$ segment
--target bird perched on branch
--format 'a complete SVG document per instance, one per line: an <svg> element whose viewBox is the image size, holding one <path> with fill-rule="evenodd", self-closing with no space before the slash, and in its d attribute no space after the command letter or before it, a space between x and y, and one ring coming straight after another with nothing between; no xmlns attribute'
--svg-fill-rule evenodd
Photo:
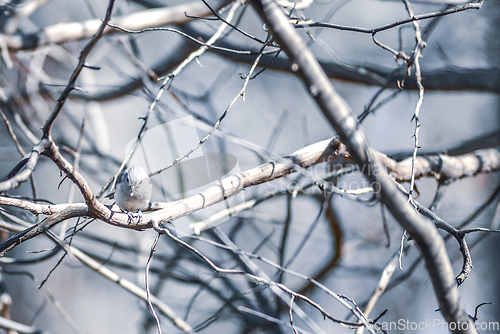
<svg viewBox="0 0 500 334"><path fill-rule="evenodd" d="M150 205L150 201L152 193L152 184L148 173L142 168L138 166L131 166L120 173L117 179L114 197L117 205L122 211L126 212L131 220L138 218L139 222L142 218L142 210L147 209Z"/></svg>

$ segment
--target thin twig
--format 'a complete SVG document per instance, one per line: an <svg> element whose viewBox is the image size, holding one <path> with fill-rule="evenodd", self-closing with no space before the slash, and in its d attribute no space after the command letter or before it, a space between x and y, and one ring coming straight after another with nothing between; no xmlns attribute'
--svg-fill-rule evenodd
<svg viewBox="0 0 500 334"><path fill-rule="evenodd" d="M10 135L13 140L18 151L21 155L21 156L25 156L26 154L20 144L7 118L1 109L0 110L0 114L2 117L6 125L8 131Z"/></svg>
<svg viewBox="0 0 500 334"><path fill-rule="evenodd" d="M201 0L219 20L223 22L229 26L234 30L237 31L247 37L262 44L267 44L267 42L263 41L248 33L242 30L230 23L230 20L225 20L214 10L210 6L205 0ZM243 2L244 1L239 0L234 2L236 3L234 4L240 6Z"/></svg>
<svg viewBox="0 0 500 334"><path fill-rule="evenodd" d="M126 33L133 34L141 34L147 32L153 32L160 31L173 32L178 34L206 48L220 51L242 55L254 55L256 52L241 50L231 49L223 47L216 46L209 43L205 43L177 29L165 27L146 28L139 30L132 30L121 27L117 25L111 24L107 25L112 28ZM277 50L271 50L264 53L267 54L273 54L277 52Z"/></svg>
<svg viewBox="0 0 500 334"><path fill-rule="evenodd" d="M202 145L207 141L214 132L220 125L222 121L227 115L227 114L232 107L241 96L244 102L245 98L245 94L246 88L251 76L257 65L260 59L262 54L259 54L249 72L241 90L233 99L229 105L224 111L212 128L195 146L182 156L174 160L172 163L167 166L162 168L151 174L153 176L158 174L172 167L178 163L182 160L188 157Z"/></svg>
<svg viewBox="0 0 500 334"><path fill-rule="evenodd" d="M410 184L409 191L409 200L413 201L413 194L415 183L415 161L417 156L417 152L419 148L419 137L420 123L419 116L424 97L424 87L422 83L422 78L419 59L420 59L422 50L425 46L425 42L423 41L419 23L417 21L413 21L415 32L416 45L414 50L413 59L413 63L415 66L415 72L419 94L419 98L415 107L414 114L412 120L415 120L414 139L414 147L412 159L412 167ZM407 11L410 17L414 17L414 15L410 4L408 0L403 0Z"/></svg>
<svg viewBox="0 0 500 334"><path fill-rule="evenodd" d="M397 253L393 255L386 265L380 277L376 287L371 296L366 306L363 311L366 317L369 317L377 301L381 297L390 281L398 265L399 260L400 256L398 251ZM357 327L355 334L362 334L364 330L364 327Z"/></svg>
<svg viewBox="0 0 500 334"><path fill-rule="evenodd" d="M290 324L295 334L298 334L298 332L293 323L293 304L296 296L292 295L290 303L289 314L290 320Z"/></svg>
<svg viewBox="0 0 500 334"><path fill-rule="evenodd" d="M17 187L23 182L27 180L32 174L37 164L39 158L42 153L45 149L49 147L50 143L47 139L42 139L39 143L34 146L29 154L22 159L7 176L5 180L0 183L0 193Z"/></svg>
<svg viewBox="0 0 500 334"><path fill-rule="evenodd" d="M149 284L149 272L150 266L160 235L161 234L157 234L153 243L151 247L150 253L146 264L145 273L145 282L147 297L147 302L150 310L156 322L157 326L158 334L162 334L161 326L160 321L158 317L151 301L151 296Z"/></svg>
<svg viewBox="0 0 500 334"><path fill-rule="evenodd" d="M89 42L80 53L78 64L71 76L65 88L57 100L53 112L46 121L42 129L43 134L42 138L50 138L50 131L53 123L61 111L63 106L71 91L75 89L76 81L82 71L85 67L85 63L88 56L93 48L102 36L105 28L111 18L114 2L116 0L110 0L107 9L105 17L98 29Z"/></svg>
<svg viewBox="0 0 500 334"><path fill-rule="evenodd" d="M238 310L261 318L271 322L289 327L291 327L289 323L277 318L272 317L261 312L242 306L238 306ZM306 334L311 334L311 332L307 331L296 326L294 326L293 329L301 333Z"/></svg>
<svg viewBox="0 0 500 334"><path fill-rule="evenodd" d="M288 260L284 266L284 268L288 268L298 255L312 234L315 228L320 221L324 214L328 208L333 195L332 193L323 192L322 196L321 205L320 209L312 224L310 226L292 255Z"/></svg>

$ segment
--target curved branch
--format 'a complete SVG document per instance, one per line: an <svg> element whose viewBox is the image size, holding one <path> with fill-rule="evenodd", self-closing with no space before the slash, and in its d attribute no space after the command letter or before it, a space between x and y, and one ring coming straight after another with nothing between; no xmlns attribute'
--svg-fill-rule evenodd
<svg viewBox="0 0 500 334"><path fill-rule="evenodd" d="M329 205L326 210L325 215L331 230L333 247L333 254L329 260L323 266L318 272L311 276L314 281L320 281L335 268L336 268L338 264L342 257L343 253L344 234L342 230L341 224L338 216L332 205ZM308 280L303 286L299 288L298 292L301 294L305 294L311 290L316 287L312 280ZM367 314L364 315L368 316Z"/></svg>
<svg viewBox="0 0 500 334"><path fill-rule="evenodd" d="M6 180L0 183L0 192L6 191L17 187L23 182L27 180L32 174L35 168L39 158L42 153L48 146L50 144L48 140L41 140L38 144L34 146L31 152L17 164L11 172L7 175Z"/></svg>

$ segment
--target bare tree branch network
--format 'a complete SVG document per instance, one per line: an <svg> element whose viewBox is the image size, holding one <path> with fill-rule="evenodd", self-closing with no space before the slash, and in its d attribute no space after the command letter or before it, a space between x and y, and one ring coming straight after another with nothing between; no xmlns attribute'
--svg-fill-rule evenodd
<svg viewBox="0 0 500 334"><path fill-rule="evenodd" d="M0 7L0 333L417 333L491 333L500 331L500 310L494 306L499 269L495 256L500 232L500 152L499 100L500 66L497 49L500 5L493 1L421 1L203 0L181 1L149 0L68 1L56 0L7 0ZM136 201L142 182L120 173L133 164L145 168L153 185L151 201L143 211L128 212L114 204L115 193Z"/></svg>

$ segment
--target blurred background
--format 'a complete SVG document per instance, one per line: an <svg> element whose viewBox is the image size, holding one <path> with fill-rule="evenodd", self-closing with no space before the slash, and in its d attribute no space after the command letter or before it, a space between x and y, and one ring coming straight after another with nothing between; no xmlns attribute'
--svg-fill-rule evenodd
<svg viewBox="0 0 500 334"><path fill-rule="evenodd" d="M142 140L129 163L141 165L151 173L166 166L190 150L213 129L214 124L227 111L218 128L199 149L172 169L153 177L153 202L172 201L198 193L226 175L232 175L336 135L301 82L292 72L284 54L264 54L247 85L244 97L231 104L241 91L262 44L229 27L214 45L251 54L209 49L175 74L160 97L161 84L199 44L171 30L132 34L116 31L106 34L93 49L86 63L99 69L84 69L51 132L65 157L78 167L96 195L116 173L140 134ZM256 258L247 259L270 279L307 295L335 318L356 321L351 312L324 289L349 297L363 310L388 262L399 250L403 230L386 210L389 239L384 230L381 206L370 195L326 197L316 186L294 192L299 187L313 183L307 176L294 173L279 180L249 188L229 200L171 223L179 235L222 268L256 271L236 253L214 246L214 242L238 247L299 274L284 273ZM419 22L427 43L420 58L425 94L420 114L419 153L465 154L499 145L499 4L489 0L481 7ZM41 138L40 130L78 62L79 53L90 40L80 25L94 19L98 26L105 14L108 2L91 0L48 0L0 2L0 20L2 57L0 77L0 107L26 153ZM157 333L156 324L145 302L56 247L48 237L40 236L13 249L1 261L5 317L53 333ZM397 75L407 71L402 61L373 42L371 34L327 28L307 27L298 29L355 115L370 111L360 124L373 148L399 160L412 156L415 126L412 119L418 99L413 68L402 89L397 88ZM150 264L150 291L199 333L291 333L288 307L268 288L237 276L217 275L194 254L163 235ZM122 277L144 289L146 264L156 231L134 231L80 218L54 228L55 233L65 233L68 242ZM428 275L415 245L401 258L402 271L397 270L369 316L372 320L388 309L379 322L423 323L442 320ZM201 1L116 0L111 23L140 27L165 26L206 42L222 23L218 20L193 19L184 15L215 17ZM498 174L492 173L466 178L441 186L435 213L455 227L476 214L467 226L498 228ZM499 296L498 235L477 234L467 236L474 267L470 276L459 289L466 311L473 316L477 305L491 301L477 310L478 323L500 322ZM284 7L290 17L363 28L377 28L409 17L403 1L350 0L317 0ZM42 156L31 179L7 194L49 203L84 202L80 195L52 161ZM234 9L233 25L261 40L267 39L266 27L249 4L207 1L224 18ZM411 56L415 46L415 29L410 22L375 34L378 42ZM259 204L221 221L198 238L190 234L189 224L206 219L216 212L255 198ZM4 178L22 158L3 121L0 127L0 177ZM296 300L308 319L325 332L348 333L354 330L330 321L311 306ZM14 208L0 207L0 221L16 224L33 224L45 218ZM438 183L433 177L416 181L417 201L429 207L437 194ZM410 1L415 15L440 11L467 2L437 1ZM356 170L333 181L346 189L365 187L364 180ZM446 244L456 275L461 271L462 259L457 242L450 238ZM179 15L158 24L152 10L181 7ZM183 332L158 311L163 333ZM310 168L317 176L326 177L333 165L326 163ZM295 315L293 324L307 332L317 332L301 317ZM221 160L223 167L207 179L200 174ZM304 277L315 277L325 288L312 287ZM416 332L406 326L390 332ZM431 332L446 333L446 328L437 327ZM481 327L481 333L494 332ZM13 233L4 231L4 239Z"/></svg>

